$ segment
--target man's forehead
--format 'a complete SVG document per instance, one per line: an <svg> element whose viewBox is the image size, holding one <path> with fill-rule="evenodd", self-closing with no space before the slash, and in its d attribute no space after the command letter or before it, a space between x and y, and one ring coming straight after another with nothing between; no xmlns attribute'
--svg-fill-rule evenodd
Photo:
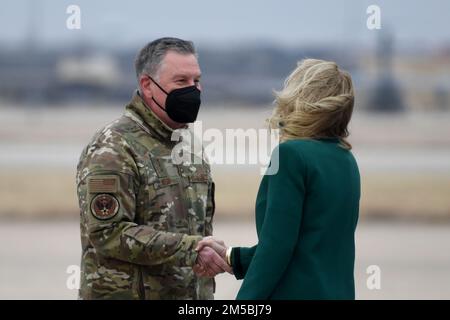
<svg viewBox="0 0 450 320"><path fill-rule="evenodd" d="M166 76L172 77L181 76L200 76L201 71L196 57L192 54L181 54L174 52L169 51L164 58L162 63L160 72L166 73Z"/></svg>

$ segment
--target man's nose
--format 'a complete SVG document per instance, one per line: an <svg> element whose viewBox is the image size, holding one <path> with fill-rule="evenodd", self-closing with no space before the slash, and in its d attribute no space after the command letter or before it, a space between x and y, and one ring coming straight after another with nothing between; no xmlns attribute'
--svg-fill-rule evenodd
<svg viewBox="0 0 450 320"><path fill-rule="evenodd" d="M197 88L197 89L201 90L201 86L200 82L195 80L191 80L190 82L189 80L189 86L196 86Z"/></svg>

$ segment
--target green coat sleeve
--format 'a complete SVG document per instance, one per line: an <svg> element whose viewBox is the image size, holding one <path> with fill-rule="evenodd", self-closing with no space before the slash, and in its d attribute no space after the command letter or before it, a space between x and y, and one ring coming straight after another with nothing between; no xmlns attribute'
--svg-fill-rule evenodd
<svg viewBox="0 0 450 320"><path fill-rule="evenodd" d="M197 256L195 249L196 245L202 237L179 233L168 232L155 229L148 225L141 225L136 219L136 194L139 181L139 175L129 147L125 139L115 133L107 138L105 144L101 138L98 144L93 148L81 159L78 167L79 179L77 189L82 218L83 230L86 234L85 236L100 255L136 264L145 265L167 264L181 266L194 266ZM96 197L102 194L89 191L89 179L101 179L105 177L115 179L119 181L120 188L115 192L108 194L108 198L118 202L117 213L105 219L99 219L92 208ZM112 140L116 143L106 143Z"/></svg>
<svg viewBox="0 0 450 320"><path fill-rule="evenodd" d="M236 279L240 280L244 278L257 247L256 245L252 247L233 247L231 254L231 260L232 264L233 272L236 278Z"/></svg>
<svg viewBox="0 0 450 320"><path fill-rule="evenodd" d="M264 220L258 236L258 244L247 270L243 283L236 299L251 300L262 300L269 299L290 262L292 255L297 244L302 214L302 210L305 193L305 187L304 183L305 169L299 150L292 147L291 143L287 142L278 145L279 163L279 169L276 174L267 176L268 181L267 202Z"/></svg>

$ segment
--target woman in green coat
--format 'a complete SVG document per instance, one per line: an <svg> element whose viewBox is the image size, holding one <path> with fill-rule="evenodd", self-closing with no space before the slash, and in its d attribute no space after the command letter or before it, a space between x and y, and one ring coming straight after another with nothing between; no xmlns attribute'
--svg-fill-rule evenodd
<svg viewBox="0 0 450 320"><path fill-rule="evenodd" d="M272 128L280 128L281 142L272 154L271 167L278 168L276 174L266 174L261 181L256 201L256 224L258 244L252 247L242 247L226 248L211 239L201 241L199 247L208 245L217 250L230 264L237 279L244 279L236 299L355 299L354 268L355 252L354 235L359 213L360 179L357 164L350 150L351 146L346 139L349 135L347 127L353 111L354 93L351 78L347 72L340 70L334 62L308 59L301 62L288 78L282 91L276 93L276 107L270 121Z"/></svg>

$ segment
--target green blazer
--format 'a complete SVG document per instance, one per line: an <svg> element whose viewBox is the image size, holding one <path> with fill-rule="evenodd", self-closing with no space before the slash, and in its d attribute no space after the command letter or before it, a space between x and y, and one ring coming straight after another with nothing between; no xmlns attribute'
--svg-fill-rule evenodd
<svg viewBox="0 0 450 320"><path fill-rule="evenodd" d="M339 146L339 139L321 139L319 140L290 140L280 144L277 148L279 159L279 168L277 174L264 176L261 182L256 201L256 226L259 243L253 247L236 247L232 249L231 256L233 270L237 279L244 279L236 299L254 300L279 299L354 299L354 264L355 254L354 235L359 213L360 185L360 178L357 164L351 152ZM273 151L271 165L276 164Z"/></svg>

